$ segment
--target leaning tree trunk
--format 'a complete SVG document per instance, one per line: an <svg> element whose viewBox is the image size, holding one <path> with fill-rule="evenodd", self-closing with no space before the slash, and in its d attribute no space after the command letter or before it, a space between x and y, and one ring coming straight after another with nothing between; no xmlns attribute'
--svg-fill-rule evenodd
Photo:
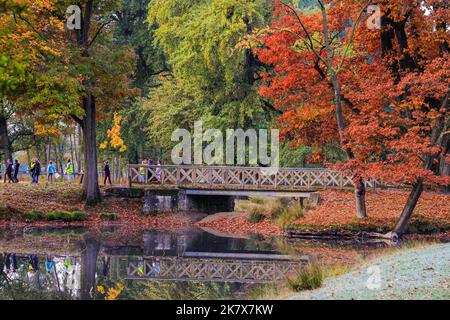
<svg viewBox="0 0 450 320"><path fill-rule="evenodd" d="M98 181L97 158L96 131L96 118L95 99L92 95L88 94L83 100L85 112L82 129L83 129L85 169L84 184L83 197L87 205L94 205L101 201L101 196Z"/></svg>
<svg viewBox="0 0 450 320"><path fill-rule="evenodd" d="M424 188L423 183L423 178L419 178L413 186L413 187L399 219L393 231L399 237L403 235L407 230L409 221L411 217Z"/></svg>

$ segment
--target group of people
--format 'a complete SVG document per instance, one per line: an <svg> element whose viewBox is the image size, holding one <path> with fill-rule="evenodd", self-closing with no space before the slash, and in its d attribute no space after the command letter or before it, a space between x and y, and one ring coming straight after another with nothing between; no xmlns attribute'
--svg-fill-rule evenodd
<svg viewBox="0 0 450 320"><path fill-rule="evenodd" d="M160 182L161 180L162 167L162 163L159 159L155 161L156 160L150 159L144 159L141 163L142 165L149 166L156 166L155 174L153 175L151 171L149 170L147 171L145 167L140 167L139 170L140 178L140 182L142 183L146 182L146 170L147 172L147 182Z"/></svg>
<svg viewBox="0 0 450 320"><path fill-rule="evenodd" d="M3 261L3 270L2 270L5 274L16 273L21 269L25 269L28 273L35 273L40 271L39 259L37 254L31 254L24 262L22 257L22 264L19 264L18 260L19 260L15 253L3 253L1 257ZM73 273L76 261L68 256L63 259L64 269L67 274ZM55 260L51 256L47 255L45 262L45 271L48 273L53 273L55 270Z"/></svg>
<svg viewBox="0 0 450 320"><path fill-rule="evenodd" d="M17 159L13 162L8 159L6 169L6 176L9 183L19 183L19 174L20 164ZM148 165L157 166L154 176L149 170L148 172L147 182L156 182L160 181L162 169L162 163L160 160L146 159L142 161L142 165ZM42 173L42 167L39 159L35 158L31 162L29 166L29 172L32 179L32 184L39 184L39 180ZM54 184L54 179L59 177L55 166L51 160L46 167L47 179L47 183ZM64 169L64 175L70 185L75 177L73 162L69 158ZM104 161L104 186L108 183L112 185L110 165L109 166L109 161ZM145 177L146 171L145 167L140 167L141 182L145 182ZM80 173L80 182L82 184L84 175L82 171Z"/></svg>
<svg viewBox="0 0 450 320"><path fill-rule="evenodd" d="M8 160L7 163L6 170L6 174L8 181L8 183L17 183L19 182L18 177L19 172L20 164L17 159L16 161L15 159L14 163L10 160Z"/></svg>
<svg viewBox="0 0 450 320"><path fill-rule="evenodd" d="M13 162L10 160L7 161L6 169L5 182L12 183L19 183L19 176L20 164L17 159ZM31 184L38 184L40 177L42 173L42 167L39 159L34 158L30 163L29 168L29 173L32 180ZM55 165L51 160L48 164L46 169L47 173L47 183L53 184L55 177L58 177ZM64 170L64 174L69 184L74 180L74 166L73 162L69 159L66 165Z"/></svg>

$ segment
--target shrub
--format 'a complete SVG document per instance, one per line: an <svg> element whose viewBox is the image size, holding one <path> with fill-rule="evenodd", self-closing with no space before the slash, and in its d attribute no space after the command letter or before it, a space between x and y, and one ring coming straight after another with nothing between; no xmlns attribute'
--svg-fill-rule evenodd
<svg viewBox="0 0 450 320"><path fill-rule="evenodd" d="M310 264L301 269L296 276L292 278L288 278L288 284L290 288L294 291L298 292L304 290L312 290L318 288L322 285L323 277L322 270L318 265L314 264Z"/></svg>
<svg viewBox="0 0 450 320"><path fill-rule="evenodd" d="M44 217L44 213L40 211L34 210L29 212L24 215L24 219L28 222L33 222L41 219Z"/></svg>
<svg viewBox="0 0 450 320"><path fill-rule="evenodd" d="M82 211L73 211L72 214L72 220L75 221L82 221L86 220L87 216L87 213Z"/></svg>
<svg viewBox="0 0 450 320"><path fill-rule="evenodd" d="M48 221L53 221L58 220L58 216L59 215L55 214L55 212L50 212L46 214L45 219Z"/></svg>
<svg viewBox="0 0 450 320"><path fill-rule="evenodd" d="M66 211L54 211L55 215L56 215L58 220L69 221L73 220L72 219L72 214L70 212Z"/></svg>
<svg viewBox="0 0 450 320"><path fill-rule="evenodd" d="M289 207L283 209L281 213L276 219L276 224L281 227L284 228L288 227L292 222L299 218L303 217L303 210L299 204L293 204Z"/></svg>
<svg viewBox="0 0 450 320"><path fill-rule="evenodd" d="M261 211L260 213L260 208L256 207L252 207L250 210L248 220L248 222L253 224L261 222L264 218L264 216Z"/></svg>
<svg viewBox="0 0 450 320"><path fill-rule="evenodd" d="M250 197L249 200L251 203L258 204L264 204L267 200L266 198L260 197Z"/></svg>
<svg viewBox="0 0 450 320"><path fill-rule="evenodd" d="M100 213L99 217L103 220L114 221L118 219L118 215L115 213L111 213L103 212L101 213Z"/></svg>

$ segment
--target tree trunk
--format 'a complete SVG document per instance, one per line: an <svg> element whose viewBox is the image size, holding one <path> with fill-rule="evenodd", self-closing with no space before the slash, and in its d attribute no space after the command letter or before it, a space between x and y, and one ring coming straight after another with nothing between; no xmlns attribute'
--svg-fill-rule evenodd
<svg viewBox="0 0 450 320"><path fill-rule="evenodd" d="M78 124L76 130L76 153L75 151L76 160L78 171L81 171L82 166L81 155L81 148L82 148L81 144L82 138L81 128Z"/></svg>
<svg viewBox="0 0 450 320"><path fill-rule="evenodd" d="M393 231L400 237L407 231L409 221L412 214L423 191L424 186L423 185L423 179L419 178L413 187L399 219Z"/></svg>
<svg viewBox="0 0 450 320"><path fill-rule="evenodd" d="M101 196L98 181L97 159L96 120L95 99L96 98L89 94L83 99L84 110L85 108L85 115L82 122L83 122L84 151L84 157L85 161L84 165L85 169L83 198L85 199L87 205L94 205L101 201Z"/></svg>
<svg viewBox="0 0 450 320"><path fill-rule="evenodd" d="M51 138L48 138L47 146L46 159L46 163L48 167L49 162L52 161L51 158L51 153L52 147Z"/></svg>
<svg viewBox="0 0 450 320"><path fill-rule="evenodd" d="M367 218L366 204L365 197L365 187L363 179L360 178L358 182L355 186L355 195L356 205L357 217L361 219Z"/></svg>
<svg viewBox="0 0 450 320"><path fill-rule="evenodd" d="M8 134L7 121L7 120L1 113L0 116L0 145L3 151L4 156L3 159L3 173L4 171L3 181L6 182L6 173L7 161L10 160L12 161L12 150L11 145ZM0 172L1 176L2 172Z"/></svg>
<svg viewBox="0 0 450 320"><path fill-rule="evenodd" d="M92 238L86 238L85 241L85 247L82 252L81 259L81 300L88 300L92 299L91 292L93 295L94 289L95 291L96 280L95 276L97 267L97 260L98 254L100 247L100 243L96 240Z"/></svg>
<svg viewBox="0 0 450 320"><path fill-rule="evenodd" d="M345 143L344 138L344 134L345 126L342 107L342 102L341 87L339 83L337 75L333 69L333 53L330 45L329 32L326 9L324 3L319 2L321 9L323 20L323 24L324 44L326 52L326 62L330 78L334 91L334 96L335 110L340 143L343 148ZM357 177L355 185L356 207L356 213L358 218L366 218L367 216L365 201L365 189L363 177ZM344 148L348 159L354 158L352 151L348 148Z"/></svg>

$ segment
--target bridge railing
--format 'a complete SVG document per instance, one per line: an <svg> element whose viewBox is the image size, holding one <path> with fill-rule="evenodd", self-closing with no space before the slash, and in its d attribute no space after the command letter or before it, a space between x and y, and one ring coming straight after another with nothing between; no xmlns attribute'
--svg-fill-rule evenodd
<svg viewBox="0 0 450 320"><path fill-rule="evenodd" d="M244 259L236 260L224 259L202 258L166 257L160 257L156 260L153 258L143 258L140 260L131 260L127 257L124 257L122 266L117 272L120 278L127 280L151 280L206 281L228 282L247 283L270 283L285 280L287 276L295 274L304 266L309 262L309 258L305 258L295 261L260 260Z"/></svg>
<svg viewBox="0 0 450 320"><path fill-rule="evenodd" d="M295 168L279 168L272 171L267 168L257 167L204 166L188 165L182 165L178 166L172 165L150 165L132 164L128 166L128 177L130 188L133 184L148 185L153 184L167 186L187 186L227 188L283 189L323 189L332 188L336 189L353 188L354 186L351 176L342 171L323 169ZM381 182L371 179L366 182L366 187L371 188L382 186Z"/></svg>

